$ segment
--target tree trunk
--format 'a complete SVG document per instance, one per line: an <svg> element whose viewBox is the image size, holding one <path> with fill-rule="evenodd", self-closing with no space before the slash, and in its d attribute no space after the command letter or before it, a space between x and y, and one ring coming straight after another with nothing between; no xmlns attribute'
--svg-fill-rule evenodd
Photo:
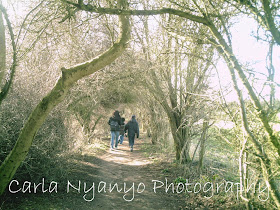
<svg viewBox="0 0 280 210"><path fill-rule="evenodd" d="M1 85L3 78L5 74L6 64L6 50L5 33L5 29L4 25L3 18L1 10L0 11L0 85ZM1 0L0 3L1 5Z"/></svg>
<svg viewBox="0 0 280 210"><path fill-rule="evenodd" d="M247 138L245 135L247 134L244 134L243 138L243 142L240 142L241 146L241 148L239 154L239 175L240 185L245 189L247 189L247 181L246 183L247 177L247 152L245 151L247 142ZM250 200L248 197L248 193L246 193L246 190L241 190L240 195L241 199L245 201L247 209L249 209L251 208L250 204Z"/></svg>
<svg viewBox="0 0 280 210"><path fill-rule="evenodd" d="M179 128L180 125L178 126L174 116L173 117L169 117L170 127L171 131L174 141L176 156L176 160L179 161L181 162L179 163L186 163L191 161L190 155L189 154L191 142L190 143L190 138L188 138L189 129L187 126L186 128L182 127ZM171 114L167 115L170 116L170 115Z"/></svg>
<svg viewBox="0 0 280 210"><path fill-rule="evenodd" d="M205 144L207 137L207 132L209 124L209 122L203 122L203 130L201 135L200 144L199 159L199 166L198 164L199 171L201 171L203 164L203 159L205 151Z"/></svg>
<svg viewBox="0 0 280 210"><path fill-rule="evenodd" d="M37 132L45 120L48 115L56 105L60 103L65 97L68 91L74 84L78 80L84 77L94 73L108 65L121 55L125 48L129 39L130 31L130 27L129 18L125 16L119 15L120 25L120 32L118 41L109 49L99 56L87 62L80 64L68 69L62 68L62 75L57 82L55 86L48 95L43 98L36 107L29 117L22 130L21 131L16 143L12 150L1 165L0 168L0 195L3 193L6 187L14 175L17 169L25 158L30 148L34 138Z"/></svg>
<svg viewBox="0 0 280 210"><path fill-rule="evenodd" d="M0 96L0 105L2 102L6 97L11 86L14 76L17 63L17 57L16 46L11 22L9 20L8 15L5 8L0 4L0 31L0 86L2 80L5 75L6 65L6 51L5 36L5 32L3 22L2 13L7 23L7 24L11 40L11 43L13 51L13 61L12 63L9 71L7 71L6 79L4 85L1 89Z"/></svg>
<svg viewBox="0 0 280 210"><path fill-rule="evenodd" d="M238 86L237 80L235 75L234 68L231 62L226 53L224 53L222 48L218 47L218 51L223 55L230 71L231 76L233 83L234 88L237 93L239 102L240 104L241 114L243 126L247 134L251 140L253 144L255 150L260 160L261 164L262 174L264 178L264 180L269 190L271 196L277 207L280 208L280 194L277 188L277 182L272 172L271 160L269 158L266 154L261 144L250 129L248 123L246 111L242 93Z"/></svg>
<svg viewBox="0 0 280 210"><path fill-rule="evenodd" d="M91 131L93 134L95 130L97 125L101 119L102 119L103 115L100 115L95 122L93 127L92 127Z"/></svg>
<svg viewBox="0 0 280 210"><path fill-rule="evenodd" d="M190 128L188 127L183 127L179 129L178 129L180 133L180 137L179 137L181 142L181 146L180 163L187 163L191 162L190 154L191 140L189 133L190 132Z"/></svg>

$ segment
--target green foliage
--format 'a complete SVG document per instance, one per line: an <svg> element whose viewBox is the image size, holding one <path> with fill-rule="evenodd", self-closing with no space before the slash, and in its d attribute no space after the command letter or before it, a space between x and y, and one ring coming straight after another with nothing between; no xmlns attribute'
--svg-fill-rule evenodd
<svg viewBox="0 0 280 210"><path fill-rule="evenodd" d="M167 169L163 169L162 172L163 173L169 173L170 171L170 169L166 168Z"/></svg>
<svg viewBox="0 0 280 210"><path fill-rule="evenodd" d="M174 181L175 184L182 183L186 183L186 179L182 177L177 177Z"/></svg>

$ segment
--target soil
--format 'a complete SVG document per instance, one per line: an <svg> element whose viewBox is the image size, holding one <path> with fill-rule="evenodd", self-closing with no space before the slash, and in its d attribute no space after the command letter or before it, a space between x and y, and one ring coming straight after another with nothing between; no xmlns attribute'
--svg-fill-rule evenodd
<svg viewBox="0 0 280 210"><path fill-rule="evenodd" d="M168 185L176 179L177 173L175 165L169 162L159 161L155 161L146 154L141 144L149 144L148 140L137 140L133 153L129 149L127 141L116 150L108 150L98 155L73 155L68 161L68 168L70 172L65 181L57 184L57 191L41 193L24 193L20 192L12 194L7 192L0 208L3 209L169 209L184 209L186 204L186 196L182 193L176 193L176 184L174 194L170 188L167 193L165 192L166 180L168 181ZM110 183L113 185L117 183L119 188L119 193L115 187L110 193ZM162 187L154 190L154 184L159 187L161 182L165 184ZM73 187L69 187L69 192L67 192L67 180ZM93 182L95 188L93 200L93 191L89 189L93 186ZM86 190L89 191L85 197L84 184L86 184ZM77 188L80 181L80 192L73 188ZM48 189L47 183L45 188ZM50 182L55 180L47 180ZM19 186L23 186L21 182ZM53 183L52 187L56 186Z"/></svg>

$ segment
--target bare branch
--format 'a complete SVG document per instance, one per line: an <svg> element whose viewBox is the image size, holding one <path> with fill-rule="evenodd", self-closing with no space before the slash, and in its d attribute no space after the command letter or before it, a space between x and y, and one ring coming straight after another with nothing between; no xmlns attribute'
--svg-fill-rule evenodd
<svg viewBox="0 0 280 210"><path fill-rule="evenodd" d="M122 54L126 47L128 41L130 37L130 25L129 18L125 16L119 15L120 28L120 32L118 41L110 48L102 54L96 57L89 61L75 66L67 69L62 67L62 76L58 80L56 84L49 94L44 97L39 103L30 115L27 121L21 131L15 145L13 149L2 163L0 167L0 195L3 193L6 187L14 175L17 169L25 158L32 144L34 138L36 134L48 115L53 109L57 105L64 99L66 95L70 88L74 85L76 81L86 76L94 73L101 69L110 64L117 58Z"/></svg>
<svg viewBox="0 0 280 210"><path fill-rule="evenodd" d="M10 20L9 19L8 15L5 8L0 3L0 10L1 10L3 14L5 19L8 26L9 32L11 38L13 53L13 61L10 68L9 72L8 72L5 84L2 89L0 93L0 105L7 95L12 83L16 67L17 61L16 44L15 45L14 35Z"/></svg>
<svg viewBox="0 0 280 210"><path fill-rule="evenodd" d="M111 8L106 8L98 7L88 4L87 5L83 4L78 4L65 0L61 0L81 10L87 11L90 12L102 14L121 15L145 15L143 16L150 15L171 14L181 17L183 17L193 21L207 25L208 25L208 20L203 17L190 14L190 13L170 8L164 8L152 10L130 10Z"/></svg>

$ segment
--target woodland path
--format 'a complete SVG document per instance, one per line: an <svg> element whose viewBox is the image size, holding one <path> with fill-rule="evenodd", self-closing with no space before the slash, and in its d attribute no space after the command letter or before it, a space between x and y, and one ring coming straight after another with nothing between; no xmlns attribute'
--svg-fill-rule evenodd
<svg viewBox="0 0 280 210"><path fill-rule="evenodd" d="M3 205L1 209L92 209L169 209L184 209L186 197L182 194L172 193L170 189L167 194L164 187L157 189L156 194L153 189L155 183L151 180L158 180L164 182L166 177L169 184L176 178L174 167L170 163L162 162L154 162L151 158L144 154L141 144L150 144L145 138L137 141L133 152L130 152L127 140L121 146L120 144L118 150L108 150L96 156L84 155L80 157L73 156L73 160L71 160L71 176L70 181L73 186L78 187L79 180L81 183L81 189L80 193L71 187L69 193L66 193L67 183L58 185L58 193L52 193L24 195L24 198L18 199L14 196L13 201L15 203L10 206L8 201L6 202L7 206ZM85 201L83 197L84 195L83 188L85 183L87 184L86 189L91 188L94 181L95 187L95 193L93 201ZM117 183L121 191L117 192L116 188L110 193L109 188L110 183L114 184ZM102 191L98 194L98 185L101 181L100 190L106 182L106 192ZM88 199L92 198L92 189L85 198ZM124 183L126 183L126 189L127 193L124 193ZM157 186L161 185L157 182ZM138 184L139 188L137 193ZM144 183L145 189L143 187Z"/></svg>

